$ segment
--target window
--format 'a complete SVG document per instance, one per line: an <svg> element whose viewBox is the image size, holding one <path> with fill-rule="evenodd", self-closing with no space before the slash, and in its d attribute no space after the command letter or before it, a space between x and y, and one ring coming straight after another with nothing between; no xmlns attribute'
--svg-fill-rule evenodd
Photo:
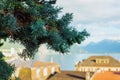
<svg viewBox="0 0 120 80"><path fill-rule="evenodd" d="M44 76L47 76L48 75L47 71L47 68L44 68L43 73Z"/></svg>
<svg viewBox="0 0 120 80"><path fill-rule="evenodd" d="M109 59L96 59L96 61L94 62L99 63L103 63L108 64L109 63Z"/></svg>

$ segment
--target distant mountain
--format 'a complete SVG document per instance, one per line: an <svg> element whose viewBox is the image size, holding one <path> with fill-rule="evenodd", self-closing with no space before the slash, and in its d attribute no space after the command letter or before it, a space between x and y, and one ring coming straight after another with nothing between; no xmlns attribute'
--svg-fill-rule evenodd
<svg viewBox="0 0 120 80"><path fill-rule="evenodd" d="M120 41L104 40L97 43L94 43L92 42L87 45L81 48L89 52L94 53L120 53Z"/></svg>

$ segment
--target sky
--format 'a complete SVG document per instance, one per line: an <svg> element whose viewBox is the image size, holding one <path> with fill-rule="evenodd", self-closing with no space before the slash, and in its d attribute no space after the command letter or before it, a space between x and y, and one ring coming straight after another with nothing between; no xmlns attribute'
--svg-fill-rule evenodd
<svg viewBox="0 0 120 80"><path fill-rule="evenodd" d="M73 13L73 20L71 24L75 26L79 31L83 31L81 30L85 29L90 33L90 37L89 37L82 43L84 44L88 44L90 42L98 42L102 40L107 39L113 40L120 41L120 0L57 0L57 6L63 7L62 13L60 14L63 14L67 12L69 13Z"/></svg>

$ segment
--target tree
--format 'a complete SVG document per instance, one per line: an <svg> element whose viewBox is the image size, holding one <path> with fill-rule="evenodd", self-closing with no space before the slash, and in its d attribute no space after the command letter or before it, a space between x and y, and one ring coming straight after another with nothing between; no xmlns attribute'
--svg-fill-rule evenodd
<svg viewBox="0 0 120 80"><path fill-rule="evenodd" d="M89 35L85 30L81 32L78 32L76 29L69 26L72 20L72 15L71 13L67 13L60 18L58 17L58 13L62 11L61 10L62 8L54 6L53 4L54 4L56 0L51 0L47 1L43 0L39 1L40 0L1 0L0 3L0 38L3 39L9 38L10 40L14 42L18 42L24 46L25 46L26 50L24 50L23 56L30 57L32 57L37 50L40 44L47 43L49 48L62 53L65 53L69 51L70 46L74 44L74 43L78 43L80 44L84 39L85 41L85 37L89 36Z"/></svg>
<svg viewBox="0 0 120 80"><path fill-rule="evenodd" d="M61 7L58 7L54 5L56 1L56 0L34 0L0 0L0 40L2 39L6 40L8 37L11 42L17 42L21 44L26 48L21 55L21 56L30 58L33 57L40 45L44 43L47 43L48 48L52 49L61 53L65 53L69 51L70 46L76 43L80 44L81 42L85 40L86 37L90 35L84 30L82 32L78 32L75 28L69 26L72 20L72 13L67 13L61 17L58 16L58 13L60 13L62 9ZM0 44L1 46L3 43Z"/></svg>
<svg viewBox="0 0 120 80"><path fill-rule="evenodd" d="M12 66L6 62L5 63L4 57L0 51L0 80L9 80L9 79L14 71L14 66Z"/></svg>

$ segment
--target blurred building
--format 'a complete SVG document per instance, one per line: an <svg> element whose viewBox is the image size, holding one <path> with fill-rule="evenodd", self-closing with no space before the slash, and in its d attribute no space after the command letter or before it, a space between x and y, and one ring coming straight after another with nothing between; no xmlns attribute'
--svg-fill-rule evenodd
<svg viewBox="0 0 120 80"><path fill-rule="evenodd" d="M59 73L60 71L60 67L57 63L51 62L47 62L33 61L26 61L18 59L16 59L7 63L14 64L16 68L16 69L14 74L12 75L11 80L15 80L15 77L19 77L20 79L21 80L45 80L52 74L57 73L55 72Z"/></svg>
<svg viewBox="0 0 120 80"><path fill-rule="evenodd" d="M78 62L75 66L75 71L86 72L86 80L90 80L91 76L90 78L90 73L92 72L96 73L97 72L112 71L120 71L120 62L112 57L110 56L91 56L93 57L89 57L89 58L82 61L83 62Z"/></svg>

